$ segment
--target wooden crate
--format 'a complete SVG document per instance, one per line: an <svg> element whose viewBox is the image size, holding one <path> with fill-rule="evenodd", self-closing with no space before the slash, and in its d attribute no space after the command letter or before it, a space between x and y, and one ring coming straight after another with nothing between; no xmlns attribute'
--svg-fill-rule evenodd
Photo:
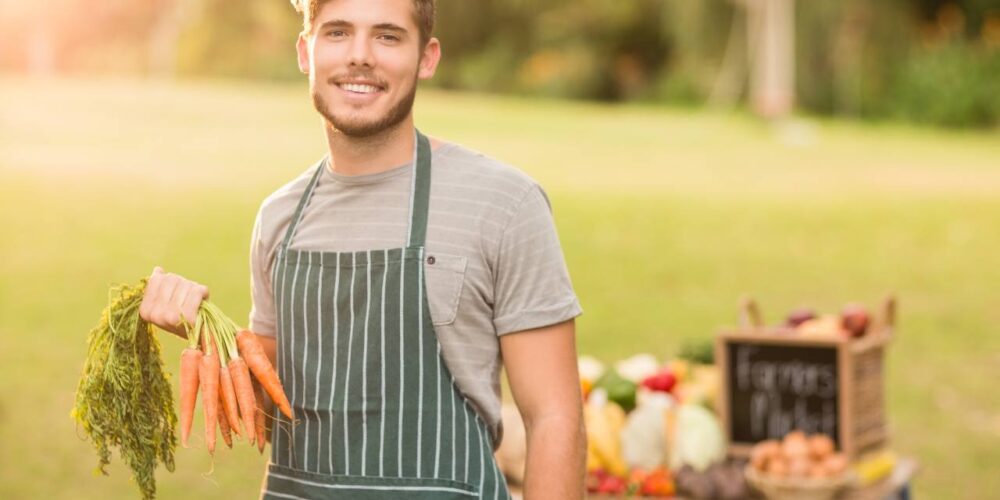
<svg viewBox="0 0 1000 500"><path fill-rule="evenodd" d="M838 448L852 459L865 451L888 444L889 436L885 408L885 353L894 333L895 299L888 297L874 316L865 336L855 339L836 337L803 337L792 334L790 328L764 326L757 305L746 299L741 307L741 327L720 332L716 340L716 363L720 370L722 381L719 410L732 457L746 457L755 443L768 438L779 438L791 428L804 428L808 431L828 433L834 437Z"/></svg>

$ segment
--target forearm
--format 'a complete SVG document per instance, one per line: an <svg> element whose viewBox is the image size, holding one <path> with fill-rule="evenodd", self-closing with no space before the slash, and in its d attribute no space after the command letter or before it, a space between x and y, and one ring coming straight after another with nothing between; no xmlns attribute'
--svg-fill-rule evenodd
<svg viewBox="0 0 1000 500"><path fill-rule="evenodd" d="M540 419L536 422L526 422L527 442L527 455L524 485L524 500L566 499L570 500L583 498L586 451L585 435L582 423L582 416L574 417L553 417Z"/></svg>

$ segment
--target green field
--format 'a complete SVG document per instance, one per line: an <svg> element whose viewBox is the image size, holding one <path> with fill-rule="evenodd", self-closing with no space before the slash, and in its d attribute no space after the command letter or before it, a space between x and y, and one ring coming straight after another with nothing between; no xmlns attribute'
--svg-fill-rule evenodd
<svg viewBox="0 0 1000 500"><path fill-rule="evenodd" d="M1000 133L947 133L899 126L816 121L775 128L741 115L426 92L419 100L417 121L425 132L469 145L524 169L548 189L575 286L586 312L578 323L580 351L609 361L643 351L666 357L688 338L706 338L735 321L735 304L742 293L755 295L772 322L802 303L833 312L852 299L873 305L889 290L900 300L899 330L889 356L888 410L896 449L922 462L915 493L920 498L988 498L1000 491L1000 338ZM134 497L125 469L116 463L108 479L92 475L96 456L68 418L89 330L97 322L110 283L137 280L158 265L210 285L213 300L240 321L249 310L247 249L253 217L262 198L320 157L325 145L303 86L272 86L215 82L170 84L117 80L41 81L0 78L0 394L0 498L103 499ZM256 496L265 460L248 449L219 452L214 468L202 447L178 451L176 473L158 475L161 498L250 498ZM172 371L183 345L164 334L165 356Z"/></svg>

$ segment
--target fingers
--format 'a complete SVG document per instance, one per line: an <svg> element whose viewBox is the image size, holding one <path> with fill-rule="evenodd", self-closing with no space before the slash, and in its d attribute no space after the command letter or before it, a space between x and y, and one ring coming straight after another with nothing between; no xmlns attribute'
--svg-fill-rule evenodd
<svg viewBox="0 0 1000 500"><path fill-rule="evenodd" d="M174 293L169 301L178 312L178 320L176 324L178 328L182 328L186 330L192 326L195 315L191 313L190 307L185 307L190 298L195 296L190 287L186 286L179 286L175 289Z"/></svg>
<svg viewBox="0 0 1000 500"><path fill-rule="evenodd" d="M153 303L154 307L153 316L154 322L158 325L176 326L179 322L178 312L172 301L180 283L175 275L167 274L163 276L164 282L159 289L159 293Z"/></svg>
<svg viewBox="0 0 1000 500"><path fill-rule="evenodd" d="M200 292L199 287L204 288L198 285L187 289L183 298L178 306L181 315L187 322L189 327L193 328L201 303L203 300L203 296Z"/></svg>
<svg viewBox="0 0 1000 500"><path fill-rule="evenodd" d="M181 318L187 321L189 327L193 325L202 301L208 297L208 288L200 284L172 273L166 273L159 267L155 267L148 280L139 313L142 318L164 330L183 336L187 333Z"/></svg>
<svg viewBox="0 0 1000 500"><path fill-rule="evenodd" d="M141 318L146 321L154 323L152 316L154 305L159 298L160 294L160 289L164 283L162 268L155 267L152 273L148 279L139 311Z"/></svg>

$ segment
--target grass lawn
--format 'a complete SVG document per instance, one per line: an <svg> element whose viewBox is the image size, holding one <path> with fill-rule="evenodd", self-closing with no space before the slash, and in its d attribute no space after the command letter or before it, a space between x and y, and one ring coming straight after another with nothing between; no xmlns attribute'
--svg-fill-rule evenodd
<svg viewBox="0 0 1000 500"><path fill-rule="evenodd" d="M802 303L833 312L852 299L874 306L883 293L894 291L900 300L899 335L889 354L887 405L896 449L921 461L915 494L928 498L988 498L1000 491L1000 346L997 286L1000 281L1000 134L944 132L893 125L862 125L820 121L782 127L767 126L741 115L426 92L418 99L418 123L425 132L459 142L521 167L545 186L551 197L569 267L586 313L578 322L579 350L609 361L642 351L667 357L687 338L706 338L735 321L735 304L742 293L755 295L772 322ZM209 284L215 302L239 320L249 311L247 250L253 217L261 200L324 153L321 131L303 87L213 82L165 84L120 80L39 81L0 78L0 394L0 498L134 498L125 468L116 462L108 479L92 475L97 455L76 433L69 415L89 329L96 323L111 282L138 280L157 265ZM265 460L248 449L219 452L214 468L201 446L177 452L177 472L158 475L161 498L249 498L257 496ZM171 336L162 336L171 371L183 345Z"/></svg>

